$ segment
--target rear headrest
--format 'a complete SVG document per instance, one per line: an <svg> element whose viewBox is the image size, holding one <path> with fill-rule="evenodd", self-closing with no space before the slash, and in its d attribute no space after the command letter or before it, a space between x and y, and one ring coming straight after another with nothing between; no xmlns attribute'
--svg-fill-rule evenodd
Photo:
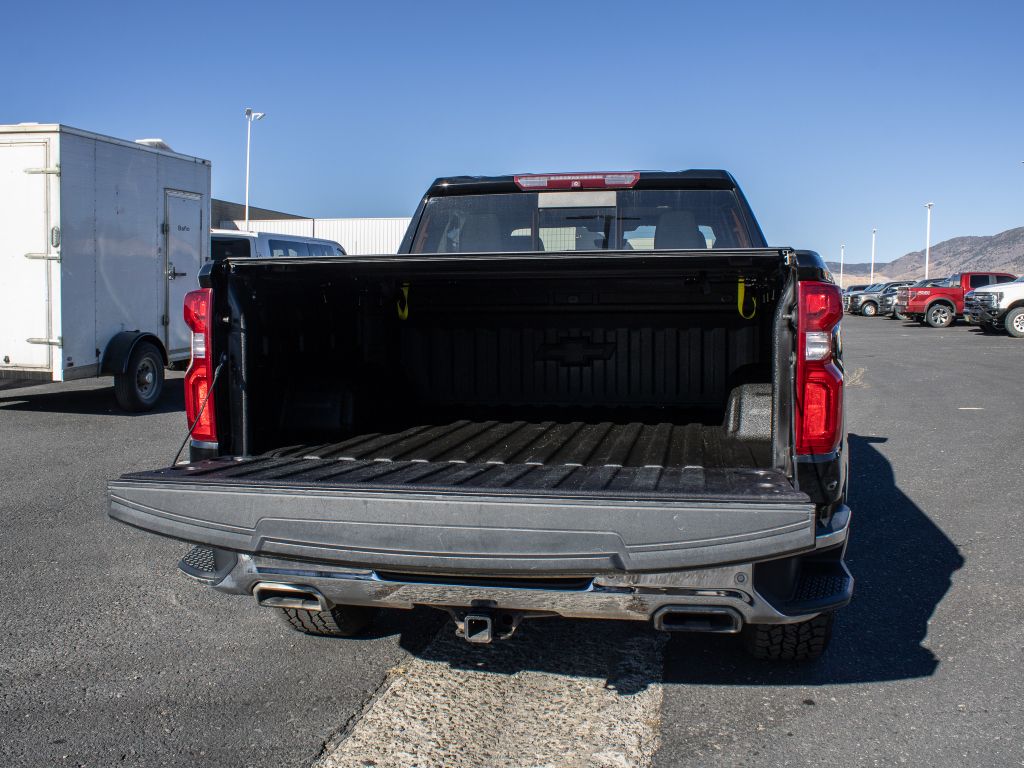
<svg viewBox="0 0 1024 768"><path fill-rule="evenodd" d="M493 252L501 249L503 241L500 232L498 215L491 212L477 215L467 216L463 224L459 239L459 252Z"/></svg>
<svg viewBox="0 0 1024 768"><path fill-rule="evenodd" d="M707 249L706 239L697 227L695 217L691 211L669 211L660 216L656 226L654 244L654 249Z"/></svg>

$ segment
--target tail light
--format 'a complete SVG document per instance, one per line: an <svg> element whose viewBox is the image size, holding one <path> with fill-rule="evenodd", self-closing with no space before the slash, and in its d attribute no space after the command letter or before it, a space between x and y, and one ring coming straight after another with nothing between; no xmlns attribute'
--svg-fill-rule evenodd
<svg viewBox="0 0 1024 768"><path fill-rule="evenodd" d="M807 281L798 283L798 324L799 350L797 363L796 412L796 453L803 455L829 453L837 448L841 438L842 418L843 375L835 363L835 344L838 337L838 326L843 314L842 296L838 287L829 283Z"/></svg>
<svg viewBox="0 0 1024 768"><path fill-rule="evenodd" d="M192 429L191 436L194 441L217 442L216 424L213 399L210 395L213 377L211 334L213 303L212 290L207 287L187 292L184 302L184 320L192 332L192 357L184 381L186 415L188 424Z"/></svg>

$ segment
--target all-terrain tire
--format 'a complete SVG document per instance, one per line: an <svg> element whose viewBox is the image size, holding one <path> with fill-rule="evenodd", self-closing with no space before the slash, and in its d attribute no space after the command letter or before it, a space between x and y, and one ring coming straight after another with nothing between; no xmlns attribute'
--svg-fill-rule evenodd
<svg viewBox="0 0 1024 768"><path fill-rule="evenodd" d="M928 325L934 328L946 328L952 326L955 321L955 311L947 304L941 302L937 302L930 307L926 314L926 321Z"/></svg>
<svg viewBox="0 0 1024 768"><path fill-rule="evenodd" d="M784 661L808 661L820 657L828 647L831 638L834 616L833 612L826 612L806 621L793 624L779 625L749 624L743 628L743 637L746 651L758 659Z"/></svg>
<svg viewBox="0 0 1024 768"><path fill-rule="evenodd" d="M1003 325L1009 335L1016 338L1024 338L1024 307L1017 307L1010 310L1004 318Z"/></svg>
<svg viewBox="0 0 1024 768"><path fill-rule="evenodd" d="M876 316L878 312L878 308L876 303L869 301L862 306L860 310L860 315L867 317L872 317Z"/></svg>
<svg viewBox="0 0 1024 768"><path fill-rule="evenodd" d="M372 622L377 613L376 609L360 606L335 606L327 611L312 611L288 608L278 608L279 614L289 626L297 631L310 635L336 637L352 637L361 634Z"/></svg>
<svg viewBox="0 0 1024 768"><path fill-rule="evenodd" d="M154 344L147 342L139 342L133 350L125 372L115 375L114 386L116 400L123 411L138 412L150 410L155 406L161 396L164 383L164 364L161 352Z"/></svg>

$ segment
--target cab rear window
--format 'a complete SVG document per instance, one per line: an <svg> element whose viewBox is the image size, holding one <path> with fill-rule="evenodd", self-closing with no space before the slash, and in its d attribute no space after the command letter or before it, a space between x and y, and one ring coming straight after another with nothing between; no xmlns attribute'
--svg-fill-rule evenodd
<svg viewBox="0 0 1024 768"><path fill-rule="evenodd" d="M737 194L730 190L627 190L536 192L433 197L426 202L413 242L412 253L453 253L529 251L676 250L750 247L752 242Z"/></svg>
<svg viewBox="0 0 1024 768"><path fill-rule="evenodd" d="M214 261L220 261L227 258L249 258L251 255L251 248L249 239L245 238L211 238L211 259Z"/></svg>

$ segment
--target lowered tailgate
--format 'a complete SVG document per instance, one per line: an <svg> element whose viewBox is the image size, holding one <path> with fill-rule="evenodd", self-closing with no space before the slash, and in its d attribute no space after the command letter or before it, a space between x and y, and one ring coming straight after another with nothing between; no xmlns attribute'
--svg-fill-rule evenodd
<svg viewBox="0 0 1024 768"><path fill-rule="evenodd" d="M814 547L815 506L780 471L761 469L707 469L699 467L577 467L456 464L440 468L413 461L361 461L341 463L322 459L264 457L241 460L223 458L125 476L109 484L110 517L137 527L176 538L249 553L319 560L355 567L448 572L558 574L666 570L754 560L800 552Z"/></svg>

